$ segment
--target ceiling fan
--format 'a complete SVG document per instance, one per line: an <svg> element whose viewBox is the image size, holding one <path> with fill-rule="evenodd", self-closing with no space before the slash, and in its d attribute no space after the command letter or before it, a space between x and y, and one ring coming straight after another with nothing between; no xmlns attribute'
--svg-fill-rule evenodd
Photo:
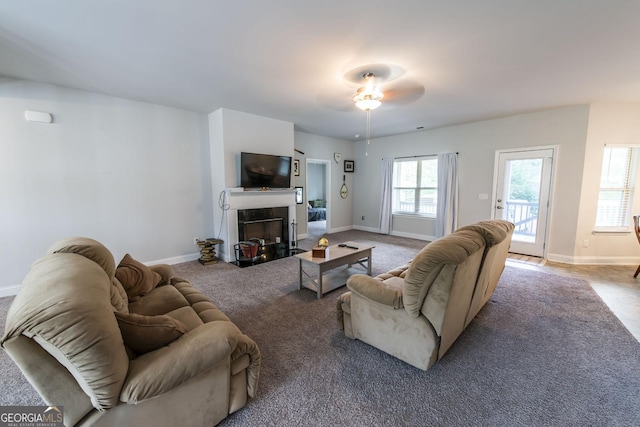
<svg viewBox="0 0 640 427"><path fill-rule="evenodd" d="M366 112L366 137L367 145L370 145L370 112L384 104L390 106L408 104L420 98L424 93L424 86L417 82L408 78L402 78L405 73L400 67L382 64L373 64L355 68L347 72L344 76L344 80L350 83L361 85L352 96L352 101L357 107ZM367 150L364 155L369 155Z"/></svg>
<svg viewBox="0 0 640 427"><path fill-rule="evenodd" d="M373 89L376 93L377 100L382 103L377 105L387 109L400 107L417 101L425 92L424 86L416 80L408 76L405 70L398 66L386 64L369 64L356 67L343 74L342 79L342 84L320 92L317 98L321 105L331 109L345 112L358 110L354 109L356 97L372 93L368 89Z"/></svg>

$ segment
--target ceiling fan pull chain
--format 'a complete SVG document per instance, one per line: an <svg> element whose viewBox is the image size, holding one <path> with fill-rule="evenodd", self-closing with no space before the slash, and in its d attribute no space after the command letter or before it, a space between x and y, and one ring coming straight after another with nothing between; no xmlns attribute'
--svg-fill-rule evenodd
<svg viewBox="0 0 640 427"><path fill-rule="evenodd" d="M365 152L365 156L368 156L368 147L370 144L370 109L367 109L366 112L366 134L367 144L367 148Z"/></svg>

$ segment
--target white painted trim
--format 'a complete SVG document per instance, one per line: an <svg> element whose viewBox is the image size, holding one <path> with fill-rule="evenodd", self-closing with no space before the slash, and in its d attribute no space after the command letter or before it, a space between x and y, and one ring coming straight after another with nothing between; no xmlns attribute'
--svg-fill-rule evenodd
<svg viewBox="0 0 640 427"><path fill-rule="evenodd" d="M379 234L379 230L377 228L361 226L359 225L355 225L354 224L353 229L357 230L370 232Z"/></svg>
<svg viewBox="0 0 640 427"><path fill-rule="evenodd" d="M639 264L638 257L632 257L594 256L576 256L578 257L550 253L547 258L549 261L577 265L629 265L636 266Z"/></svg>
<svg viewBox="0 0 640 427"><path fill-rule="evenodd" d="M332 230L331 226L332 222L332 186L331 182L332 168L331 160L311 158L306 158L305 163L305 184L307 189L305 202L305 206L308 202L309 187L308 176L309 164L316 164L323 165L325 169L325 181L324 185L326 204L325 206L326 210L326 230ZM334 231L328 231L329 233Z"/></svg>
<svg viewBox="0 0 640 427"><path fill-rule="evenodd" d="M402 232L398 232L394 231L389 234L393 236L411 238L426 241L432 241L436 240L435 236L431 236ZM371 232L375 233L380 234L378 229L371 227L366 227L356 225L352 228L357 230Z"/></svg>
<svg viewBox="0 0 640 427"><path fill-rule="evenodd" d="M199 259L201 253L195 253L179 256L163 259L146 262L144 264L148 266L160 264L167 264L171 265L176 264L193 261Z"/></svg>
<svg viewBox="0 0 640 427"><path fill-rule="evenodd" d="M551 214L554 202L556 181L557 168L560 146L558 145L545 145L541 146L524 147L507 149L499 149L495 151L494 160L494 172L491 208L491 219L496 219L495 211L498 181L498 167L500 154L544 150L552 150L551 171L549 187L547 212L546 213L546 227L544 239L542 258L547 259L549 258L548 250L549 246L550 232L553 218Z"/></svg>
<svg viewBox="0 0 640 427"><path fill-rule="evenodd" d="M15 286L10 286L0 287L0 297L14 296L17 295L18 291L19 291L21 286L19 285L13 285Z"/></svg>
<svg viewBox="0 0 640 427"><path fill-rule="evenodd" d="M344 231L348 231L353 229L355 227L350 225L350 226L339 227L330 229L328 232L329 234Z"/></svg>
<svg viewBox="0 0 640 427"><path fill-rule="evenodd" d="M391 231L390 235L394 236L410 238L426 241L432 241L436 240L436 236L431 236L418 234L402 232Z"/></svg>
<svg viewBox="0 0 640 427"><path fill-rule="evenodd" d="M298 234L297 236L297 240L302 240L307 238L308 237L308 233L303 233L305 234Z"/></svg>

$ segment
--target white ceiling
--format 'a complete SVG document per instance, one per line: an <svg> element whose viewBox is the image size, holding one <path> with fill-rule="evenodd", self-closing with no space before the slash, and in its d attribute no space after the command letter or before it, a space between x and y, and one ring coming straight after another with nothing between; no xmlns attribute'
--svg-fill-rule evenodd
<svg viewBox="0 0 640 427"><path fill-rule="evenodd" d="M372 137L415 131L416 127L432 128L562 106L594 102L640 102L640 0L370 0L310 1L298 0L91 0L13 0L0 2L0 74L208 113L223 107L295 123L296 130L352 140L365 133L365 114L354 106L350 99L358 86L343 79L349 71L370 64L386 64L404 73L389 84L424 86L424 93L414 92L400 104L389 101L371 113Z"/></svg>

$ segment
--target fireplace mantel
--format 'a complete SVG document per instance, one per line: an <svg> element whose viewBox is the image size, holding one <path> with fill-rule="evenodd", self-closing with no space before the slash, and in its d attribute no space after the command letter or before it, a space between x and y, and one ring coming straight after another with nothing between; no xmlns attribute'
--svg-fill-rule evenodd
<svg viewBox="0 0 640 427"><path fill-rule="evenodd" d="M273 190L264 190L266 191L257 190L239 191L236 189L227 189L227 203L230 209L238 210L239 209L248 209L263 208L283 206L295 206L295 190L291 189Z"/></svg>

